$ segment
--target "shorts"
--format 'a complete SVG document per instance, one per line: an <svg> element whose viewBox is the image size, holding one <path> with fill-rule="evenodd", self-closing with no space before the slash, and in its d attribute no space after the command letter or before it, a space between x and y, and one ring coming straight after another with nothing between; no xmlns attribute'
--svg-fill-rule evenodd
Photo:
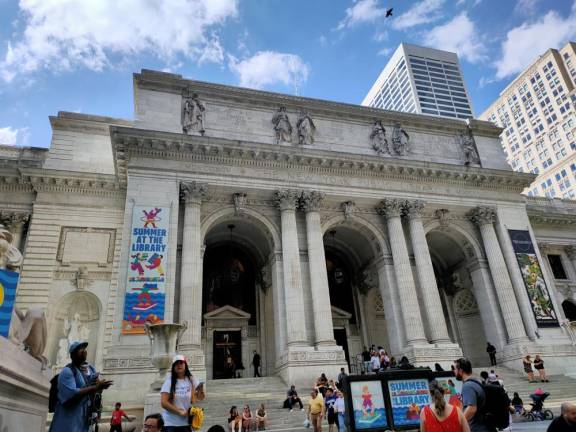
<svg viewBox="0 0 576 432"><path fill-rule="evenodd" d="M122 425L120 424L118 425L111 425L110 428L110 432L122 432Z"/></svg>
<svg viewBox="0 0 576 432"><path fill-rule="evenodd" d="M336 423L337 421L337 417L336 413L332 410L329 410L327 414L327 420L328 424L332 425Z"/></svg>

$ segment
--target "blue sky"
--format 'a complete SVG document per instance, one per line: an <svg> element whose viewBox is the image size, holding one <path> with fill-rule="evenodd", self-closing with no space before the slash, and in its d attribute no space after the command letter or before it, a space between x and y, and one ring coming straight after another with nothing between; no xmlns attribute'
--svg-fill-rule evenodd
<svg viewBox="0 0 576 432"><path fill-rule="evenodd" d="M569 40L576 40L576 0L163 0L23 0L19 1L0 0L0 143L48 147L51 135L48 116L63 110L133 119L132 73L143 68L170 71L188 78L232 85L239 85L304 96L359 104L400 41L458 52L475 113L479 115L520 71L548 48L559 48ZM392 19L382 16L389 7L395 8Z"/></svg>

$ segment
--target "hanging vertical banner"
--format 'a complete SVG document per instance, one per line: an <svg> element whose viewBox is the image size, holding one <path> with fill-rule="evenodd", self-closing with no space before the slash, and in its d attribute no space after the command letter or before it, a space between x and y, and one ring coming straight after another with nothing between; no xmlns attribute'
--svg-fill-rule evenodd
<svg viewBox="0 0 576 432"><path fill-rule="evenodd" d="M160 323L164 321L166 276L165 271L168 252L169 208L161 207L134 206L132 220L132 227L130 237L128 273L126 288L122 329L122 334L145 334L144 323Z"/></svg>
<svg viewBox="0 0 576 432"><path fill-rule="evenodd" d="M9 333L11 319L16 295L16 290L20 273L8 270L0 269L0 335L7 338Z"/></svg>
<svg viewBox="0 0 576 432"><path fill-rule="evenodd" d="M542 273L540 264L535 251L529 232L525 230L508 230L512 241L513 247L523 278L531 305L538 327L559 326L558 321L545 280Z"/></svg>

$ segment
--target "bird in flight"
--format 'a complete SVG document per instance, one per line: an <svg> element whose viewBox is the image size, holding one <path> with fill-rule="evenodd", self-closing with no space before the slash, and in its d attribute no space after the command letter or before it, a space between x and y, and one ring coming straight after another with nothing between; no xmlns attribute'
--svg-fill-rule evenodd
<svg viewBox="0 0 576 432"><path fill-rule="evenodd" d="M391 8L387 10L386 13L385 17L387 18L392 16L393 14L393 8Z"/></svg>

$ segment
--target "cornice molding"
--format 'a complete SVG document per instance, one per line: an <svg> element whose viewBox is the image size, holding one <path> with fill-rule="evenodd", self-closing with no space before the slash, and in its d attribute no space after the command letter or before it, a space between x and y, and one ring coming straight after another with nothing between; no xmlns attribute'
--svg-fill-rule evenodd
<svg viewBox="0 0 576 432"><path fill-rule="evenodd" d="M246 166L270 169L298 169L319 174L364 177L374 177L391 180L436 183L467 187L480 187L485 189L510 191L519 193L533 181L534 175L515 172L409 160L405 157L390 158L307 149L277 146L209 137L191 136L167 132L111 126L110 131L112 142L116 172L120 183L125 184L127 180L127 163L132 156L147 158L197 161L210 164Z"/></svg>

